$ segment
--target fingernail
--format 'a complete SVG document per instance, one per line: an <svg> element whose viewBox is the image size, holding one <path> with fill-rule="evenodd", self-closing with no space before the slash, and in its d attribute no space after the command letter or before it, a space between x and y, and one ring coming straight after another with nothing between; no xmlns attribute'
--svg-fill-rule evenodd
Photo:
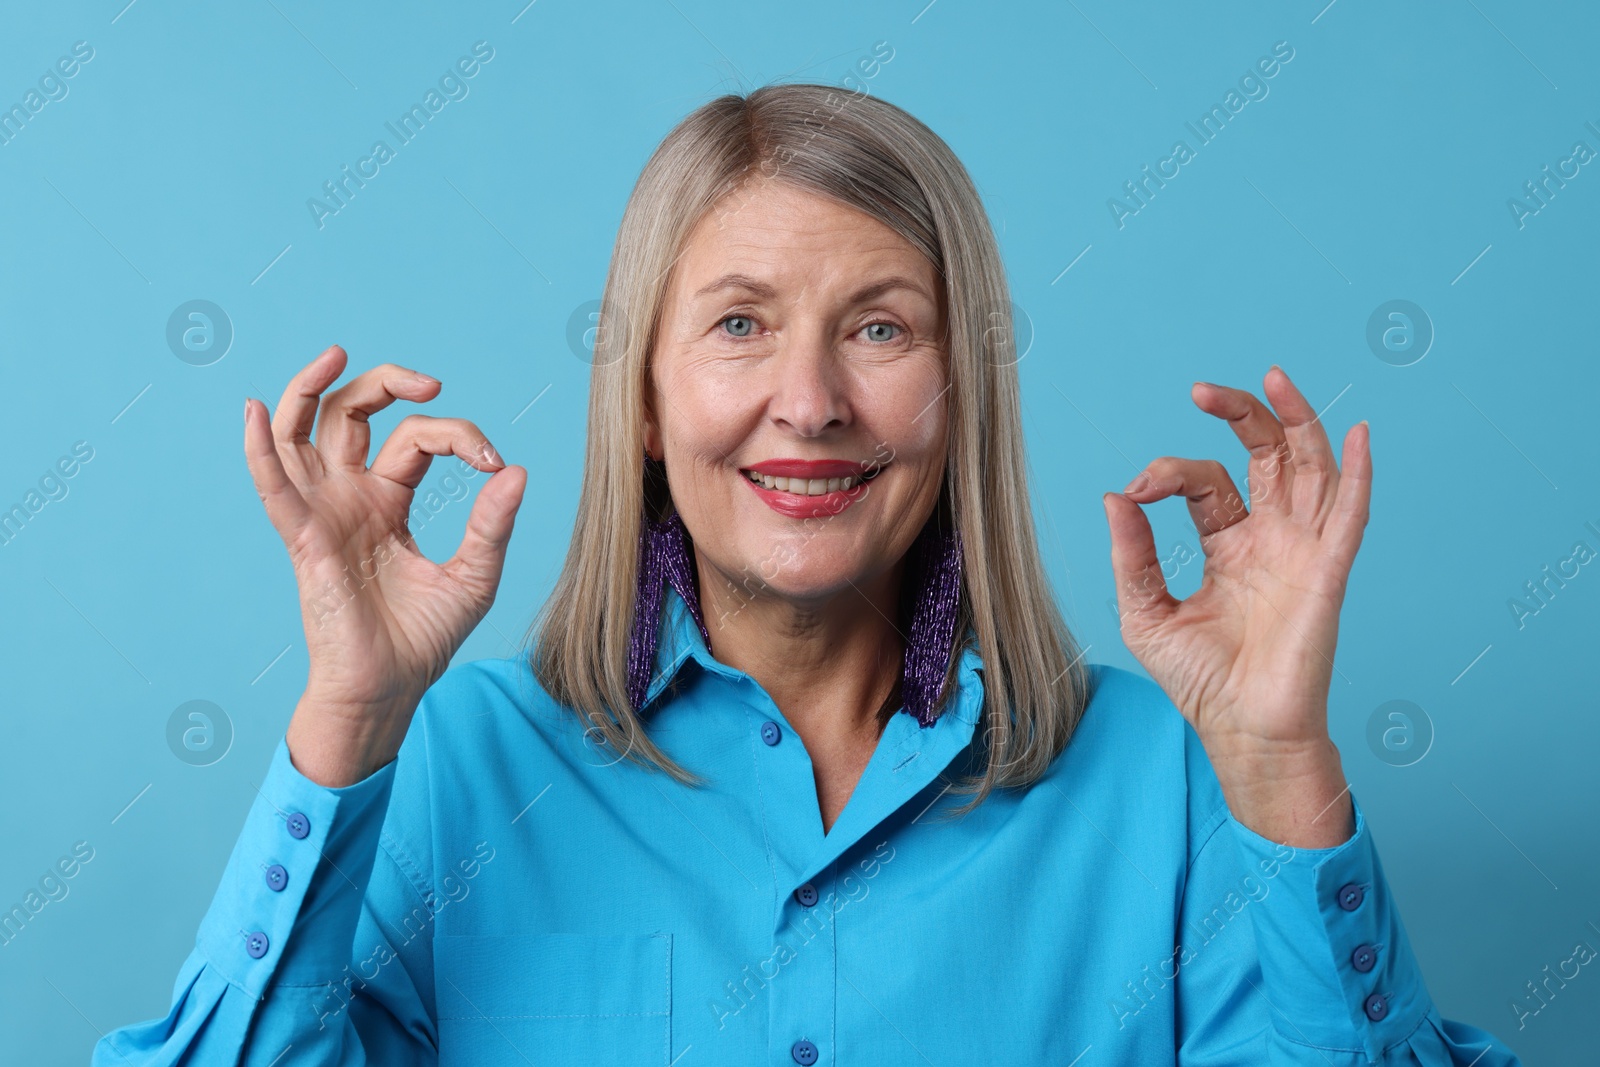
<svg viewBox="0 0 1600 1067"><path fill-rule="evenodd" d="M438 379L432 377L418 372L414 376L417 381L422 384L438 384Z"/></svg>
<svg viewBox="0 0 1600 1067"><path fill-rule="evenodd" d="M1140 491L1148 484L1149 478L1147 474L1141 473L1134 478L1124 489L1123 494Z"/></svg>
<svg viewBox="0 0 1600 1067"><path fill-rule="evenodd" d="M247 397L244 403L244 421L247 425L248 423L250 407L249 398Z"/></svg>

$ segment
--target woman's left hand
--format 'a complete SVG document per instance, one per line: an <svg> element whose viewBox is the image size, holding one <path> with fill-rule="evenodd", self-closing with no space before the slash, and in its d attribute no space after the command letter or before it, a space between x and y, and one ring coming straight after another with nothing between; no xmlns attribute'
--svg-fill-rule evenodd
<svg viewBox="0 0 1600 1067"><path fill-rule="evenodd" d="M1339 615L1349 575L1368 517L1372 470L1366 421L1351 428L1344 438L1342 470L1316 412L1276 364L1263 380L1271 409L1246 390L1196 382L1191 396L1203 411L1226 420L1248 452L1249 511L1226 470L1218 461L1164 457L1151 462L1124 491L1103 497L1110 529L1122 635L1130 650L1194 727L1214 766L1235 819L1266 838L1301 847L1329 847L1349 839L1352 811L1337 751L1327 733L1327 709ZM1149 523L1140 506L1171 496L1186 497L1205 559L1201 588L1180 601L1168 592Z"/></svg>

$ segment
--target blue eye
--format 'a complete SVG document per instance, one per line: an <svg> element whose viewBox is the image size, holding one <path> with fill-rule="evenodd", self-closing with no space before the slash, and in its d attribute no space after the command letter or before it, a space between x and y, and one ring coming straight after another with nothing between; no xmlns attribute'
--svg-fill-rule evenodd
<svg viewBox="0 0 1600 1067"><path fill-rule="evenodd" d="M899 331L900 327L894 324L886 322L875 322L864 328L870 340L881 342L891 340L899 334L890 333L886 331Z"/></svg>
<svg viewBox="0 0 1600 1067"><path fill-rule="evenodd" d="M730 335L739 337L748 336L753 328L753 321L747 317L735 315L724 319L721 324L725 327Z"/></svg>

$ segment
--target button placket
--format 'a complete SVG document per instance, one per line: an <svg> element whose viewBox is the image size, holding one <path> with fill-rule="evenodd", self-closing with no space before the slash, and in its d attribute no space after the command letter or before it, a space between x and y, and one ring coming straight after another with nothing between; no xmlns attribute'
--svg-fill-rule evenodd
<svg viewBox="0 0 1600 1067"><path fill-rule="evenodd" d="M838 987L836 978L837 898L836 878L831 868L793 890L778 912L774 942L784 947L779 964L764 993L769 997L767 1023L773 1052L780 1058L786 1045L789 1059L804 1066L822 1063L822 1044L833 1031Z"/></svg>
<svg viewBox="0 0 1600 1067"><path fill-rule="evenodd" d="M766 998L769 1063L783 1062L801 1040L809 1042L819 1064L835 1055L828 1044L837 1026L840 982L836 965L840 904L837 860L892 814L927 789L929 800L939 791L934 779L971 740L978 717L975 667L963 661L964 697L928 729L903 713L892 716L841 817L823 834L816 808L813 767L800 736L786 737L791 731L777 706L752 680L751 723L763 745L749 741L757 784L765 795L786 798L764 808L769 841L775 854L774 876L780 881L773 901L775 954L762 970L757 996ZM806 905L808 884L816 894L816 904ZM795 804L794 796L807 797L809 804ZM853 911L847 921L858 921Z"/></svg>
<svg viewBox="0 0 1600 1067"><path fill-rule="evenodd" d="M244 932L246 953L253 959L262 959L269 952L271 944L269 936L262 930ZM263 877L268 889L275 893L281 892L288 886L288 870L283 864L271 863L264 868ZM285 814L285 828L290 837L296 840L303 840L309 836L311 827L309 819L301 812L296 811Z"/></svg>
<svg viewBox="0 0 1600 1067"><path fill-rule="evenodd" d="M1337 891L1336 900L1342 910L1353 913L1362 907L1366 899L1368 883L1351 882L1343 884ZM1362 974L1369 974L1376 967L1378 956L1377 946L1368 942L1361 942L1350 953L1350 962L1353 969ZM1362 1000L1362 1009L1369 1021L1376 1023L1386 1018L1389 1010L1388 999L1385 995L1377 992L1371 992Z"/></svg>

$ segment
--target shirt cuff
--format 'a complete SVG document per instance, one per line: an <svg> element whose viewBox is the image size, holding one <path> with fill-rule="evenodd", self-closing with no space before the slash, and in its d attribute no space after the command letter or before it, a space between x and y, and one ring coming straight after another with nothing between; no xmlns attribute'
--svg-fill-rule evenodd
<svg viewBox="0 0 1600 1067"><path fill-rule="evenodd" d="M1347 842L1325 849L1298 849L1272 842L1231 818L1233 837L1247 869L1266 884L1265 895L1251 911L1265 994L1271 1000L1274 1027L1287 1041L1329 1049L1362 1050L1371 1062L1418 1027L1433 1006L1404 931L1361 808L1352 793L1355 827Z"/></svg>
<svg viewBox="0 0 1600 1067"><path fill-rule="evenodd" d="M350 962L352 942L390 796L396 764L393 760L361 781L338 789L311 782L293 766L285 739L280 740L197 936L197 948L228 981L260 1000L270 981L296 985L318 985L337 980Z"/></svg>

